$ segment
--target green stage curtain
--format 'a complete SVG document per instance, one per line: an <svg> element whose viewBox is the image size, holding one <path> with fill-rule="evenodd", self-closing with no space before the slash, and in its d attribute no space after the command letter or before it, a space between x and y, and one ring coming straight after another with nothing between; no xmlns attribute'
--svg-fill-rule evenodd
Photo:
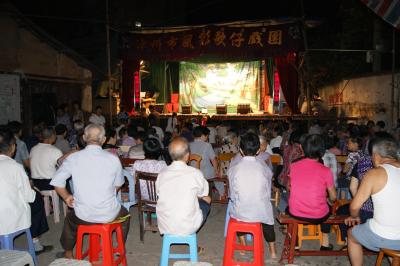
<svg viewBox="0 0 400 266"><path fill-rule="evenodd" d="M164 103L168 102L170 96L169 96L171 92L169 90L167 84L166 64L165 60L161 62L151 62L149 67L151 76L150 79L150 86L147 90L153 92L158 92L159 94L158 98L157 99L157 103Z"/></svg>

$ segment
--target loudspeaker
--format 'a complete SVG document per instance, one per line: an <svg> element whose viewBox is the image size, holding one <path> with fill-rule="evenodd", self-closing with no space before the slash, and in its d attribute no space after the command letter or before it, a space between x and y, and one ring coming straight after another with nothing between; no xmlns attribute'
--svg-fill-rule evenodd
<svg viewBox="0 0 400 266"><path fill-rule="evenodd" d="M248 114L250 111L250 104L238 104L237 107L237 113L242 114Z"/></svg>
<svg viewBox="0 0 400 266"><path fill-rule="evenodd" d="M155 106L155 110L160 113L163 113L164 111L164 104L156 104Z"/></svg>
<svg viewBox="0 0 400 266"><path fill-rule="evenodd" d="M219 114L227 114L227 105L225 104L218 104L220 105L216 105L216 113Z"/></svg>
<svg viewBox="0 0 400 266"><path fill-rule="evenodd" d="M192 114L192 106L190 105L183 105L181 106L182 110L181 113L184 114Z"/></svg>

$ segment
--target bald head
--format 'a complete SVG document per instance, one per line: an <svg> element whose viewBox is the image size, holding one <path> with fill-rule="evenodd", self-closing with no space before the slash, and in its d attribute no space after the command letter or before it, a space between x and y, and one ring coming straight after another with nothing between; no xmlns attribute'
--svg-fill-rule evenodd
<svg viewBox="0 0 400 266"><path fill-rule="evenodd" d="M104 142L106 138L105 137L105 130L102 126L94 124L89 124L85 129L83 138L87 145L103 145Z"/></svg>
<svg viewBox="0 0 400 266"><path fill-rule="evenodd" d="M186 163L187 160L190 152L189 145L186 139L178 137L179 138L175 138L170 144L168 148L168 150L172 160L175 161L183 161Z"/></svg>

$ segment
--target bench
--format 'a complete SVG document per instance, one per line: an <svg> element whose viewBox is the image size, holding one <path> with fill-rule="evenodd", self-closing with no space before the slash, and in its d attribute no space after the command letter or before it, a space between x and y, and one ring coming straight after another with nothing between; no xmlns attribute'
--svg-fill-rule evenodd
<svg viewBox="0 0 400 266"><path fill-rule="evenodd" d="M292 264L295 256L347 256L348 254L347 250L295 250L296 243L298 232L298 224L311 224L308 222L298 220L288 215L281 214L276 218L280 224L287 224L287 231L284 243L284 247L281 254L280 263L283 263L284 260L287 260L289 264ZM344 220L349 216L342 215L338 215L329 217L324 223L325 224L339 225L344 223ZM376 253L369 251L363 253L366 254L371 255Z"/></svg>

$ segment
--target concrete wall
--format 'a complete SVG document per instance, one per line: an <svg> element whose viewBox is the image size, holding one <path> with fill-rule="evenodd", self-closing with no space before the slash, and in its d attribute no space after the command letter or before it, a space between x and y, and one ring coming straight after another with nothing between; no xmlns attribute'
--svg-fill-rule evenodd
<svg viewBox="0 0 400 266"><path fill-rule="evenodd" d="M327 102L329 108L337 108L339 116L345 116L358 117L362 120L374 119L375 116L379 107L385 107L389 120L391 119L392 106L393 106L394 122L399 116L399 105L400 73L396 73L395 77L394 106L392 103L392 74L386 74L344 80L338 83L328 86L319 89L319 93L323 100Z"/></svg>
<svg viewBox="0 0 400 266"><path fill-rule="evenodd" d="M17 71L26 74L47 76L50 77L65 78L81 80L87 79L86 69L78 65L75 61L40 39L27 29L20 27L17 22L9 18L3 18L0 18L0 34L1 38L0 47L0 71L9 72Z"/></svg>

